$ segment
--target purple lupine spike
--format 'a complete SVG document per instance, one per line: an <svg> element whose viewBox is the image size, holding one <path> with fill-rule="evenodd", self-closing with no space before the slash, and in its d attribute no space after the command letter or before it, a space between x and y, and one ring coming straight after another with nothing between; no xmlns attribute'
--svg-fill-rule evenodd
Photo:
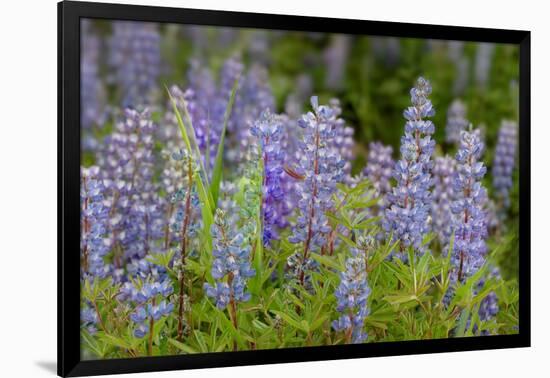
<svg viewBox="0 0 550 378"><path fill-rule="evenodd" d="M507 121L502 121L498 136L497 144L495 149L492 174L493 176L493 184L500 207L505 209L510 206L510 191L513 185L513 181L512 177L515 166L515 159L517 144L517 124L512 121Z"/></svg>
<svg viewBox="0 0 550 378"><path fill-rule="evenodd" d="M130 319L134 327L134 337L141 338L153 331L150 327L156 321L160 320L162 317L170 315L174 309L174 304L167 299L173 292L173 288L170 279L166 278L160 281L149 277L143 281L131 282L125 282L117 299L128 301L134 305L134 310L130 315Z"/></svg>
<svg viewBox="0 0 550 378"><path fill-rule="evenodd" d="M395 164L394 175L398 185L387 195L388 207L385 212L385 216L382 223L383 227L388 235L392 234L395 240L400 240L401 253L406 248L411 246L418 252L423 252L422 239L429 230L429 216L431 209L431 202L430 189L433 183L430 172L433 165L431 158L434 150L435 144L431 137L435 130L434 124L425 118L434 116L434 110L431 102L427 97L431 92L431 86L427 80L420 77L411 92L411 100L413 105L405 110L404 115L407 121L405 125L405 134L401 140L401 159Z"/></svg>
<svg viewBox="0 0 550 378"><path fill-rule="evenodd" d="M483 264L485 260L486 247L485 240L487 234L486 215L483 208L486 198L485 188L481 185L481 180L486 173L486 169L483 163L479 161L484 149L479 130L462 131L459 149L456 155L457 166L453 179L454 200L451 205L453 216L454 243L451 258L451 262L453 266L453 280L462 281L476 272Z"/></svg>
<svg viewBox="0 0 550 378"><path fill-rule="evenodd" d="M112 245L115 253L114 262L117 269L122 268L125 264L133 259L141 259L155 248L155 240L162 237L164 225L164 213L163 204L158 195L157 184L153 183L155 160L153 152L153 137L156 127L151 120L149 111L145 109L142 113L132 109L126 109L124 118L117 123L115 132L106 138L103 144L103 149L98 155L98 163L102 170L102 174L109 196L111 215L109 219L109 227Z"/></svg>
<svg viewBox="0 0 550 378"><path fill-rule="evenodd" d="M478 86L482 88L486 88L490 77L493 57L495 50L495 43L479 43L477 47L475 59L475 71L474 69L475 80Z"/></svg>
<svg viewBox="0 0 550 378"><path fill-rule="evenodd" d="M338 99L334 98L329 103L334 115L334 127L335 133L333 141L333 146L345 162L344 168L345 180L349 182L351 175L351 162L354 158L355 143L353 137L354 133L354 129L346 125L345 121L341 117L342 111L340 103Z"/></svg>
<svg viewBox="0 0 550 378"><path fill-rule="evenodd" d="M99 63L101 47L101 41L95 33L92 27L91 21L87 19L82 19L81 24L81 57L80 61L81 83L80 102L81 100L81 128L88 129L94 126L101 127L103 123L105 114L105 90L102 82L99 76ZM95 147L96 141L89 139L84 139L83 148L90 147ZM91 139L91 136L86 137Z"/></svg>
<svg viewBox="0 0 550 378"><path fill-rule="evenodd" d="M336 34L331 37L330 45L325 50L323 56L326 68L325 81L325 86L332 90L339 90L343 88L346 68L348 60L348 56L351 49L351 42L352 44L351 36L342 34Z"/></svg>
<svg viewBox="0 0 550 378"><path fill-rule="evenodd" d="M344 169L345 162L341 157L336 149L332 148L335 136L335 124L336 118L333 110L328 106L318 104L318 99L314 95L311 99L313 112L309 112L299 120L299 125L303 130L303 138L300 144L300 157L296 171L296 177L303 177L296 186L299 214L289 240L291 243L302 244L304 248L300 259L301 263L298 267L298 279L303 287L305 280L305 272L303 267L307 266L310 258L310 253L318 252L326 242L326 235L331 229L325 212L333 207L332 196L335 192L337 183L344 179Z"/></svg>
<svg viewBox="0 0 550 378"><path fill-rule="evenodd" d="M468 84L469 76L469 68L470 62L468 58L464 53L464 45L465 45L463 41L447 41L448 49L447 51L449 60L455 65L456 74L455 74L453 86L453 93L457 96L463 94Z"/></svg>
<svg viewBox="0 0 550 378"><path fill-rule="evenodd" d="M369 312L367 301L371 290L368 284L367 280L366 257L358 249L352 250L353 256L346 260L345 271L340 273L340 283L334 294L337 300L337 311L341 313L340 317L332 322L333 330L346 332L346 342L361 343L366 341L368 335L364 330L364 322Z"/></svg>
<svg viewBox="0 0 550 378"><path fill-rule="evenodd" d="M452 102L449 108L447 114L447 122L445 130L446 136L446 141L449 143L458 144L460 141L460 134L462 130L466 130L469 124L466 118L466 108L463 102L457 99Z"/></svg>
<svg viewBox="0 0 550 378"><path fill-rule="evenodd" d="M112 71L112 80L120 87L122 105L126 107L135 107L151 104L153 94L158 88L157 81L160 75L162 62L160 47L161 39L157 25L153 23L130 21L113 21L113 32L108 42L109 53L108 64Z"/></svg>
<svg viewBox="0 0 550 378"><path fill-rule="evenodd" d="M499 307L498 306L498 298L495 292L491 292L488 296L483 299L480 305L479 314L480 320L485 321L495 317L497 315ZM500 271L498 267L492 267L492 268L489 274L489 277L500 279L501 277ZM478 284L478 290L481 290L483 288L485 281L481 280Z"/></svg>
<svg viewBox="0 0 550 378"><path fill-rule="evenodd" d="M211 232L213 240L213 250L214 260L212 265L211 274L215 281L215 286L205 282L204 288L208 296L214 299L218 308L224 310L232 301L237 302L247 302L250 298L250 293L245 292L247 279L255 275L255 271L250 266L249 260L250 250L250 245L245 245L243 234L233 231L232 226L226 222L225 215L222 209L217 209L214 218L214 224L212 225Z"/></svg>
<svg viewBox="0 0 550 378"><path fill-rule="evenodd" d="M452 234L453 218L453 214L451 210L451 205L454 199L453 178L456 168L456 161L448 156L436 158L433 170L434 181L432 211L433 230L437 234L439 241L442 246L448 245Z"/></svg>
<svg viewBox="0 0 550 378"><path fill-rule="evenodd" d="M96 311L86 304L86 307L82 308L80 314L80 320L83 328L87 330L89 334L94 335L97 333L97 326L99 322L99 318Z"/></svg>
<svg viewBox="0 0 550 378"><path fill-rule="evenodd" d="M378 207L380 210L386 207L385 198L387 194L391 191L391 185L390 181L395 163L392 158L393 150L392 146L387 146L379 142L370 142L367 157L367 163L363 172L366 177L372 184L376 192L375 195L379 198Z"/></svg>
<svg viewBox="0 0 550 378"><path fill-rule="evenodd" d="M477 47L475 58L475 79L478 86L482 88L486 87L489 81L492 63L495 47L495 43L479 43Z"/></svg>
<svg viewBox="0 0 550 378"><path fill-rule="evenodd" d="M279 211L284 204L283 200L285 195L283 183L284 175L283 169L284 165L285 155L282 149L283 127L283 122L281 118L266 110L252 125L250 131L252 135L258 139L261 150L264 170L263 175L262 194L263 240L265 246L269 245L272 240L278 240L279 236L277 226L284 221L284 212Z"/></svg>
<svg viewBox="0 0 550 378"><path fill-rule="evenodd" d="M111 269L110 265L105 262L104 258L110 250L108 243L108 209L105 205L105 188L101 179L99 179L99 169L96 165L89 168L81 167L81 185L80 189L81 217L81 242L82 278L105 277L110 273Z"/></svg>

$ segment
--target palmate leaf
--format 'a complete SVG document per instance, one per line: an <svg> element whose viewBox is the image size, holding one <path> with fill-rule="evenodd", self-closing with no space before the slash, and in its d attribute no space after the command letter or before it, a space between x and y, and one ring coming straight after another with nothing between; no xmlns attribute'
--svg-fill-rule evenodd
<svg viewBox="0 0 550 378"><path fill-rule="evenodd" d="M225 137L227 126L231 113L235 99L236 93L238 88L238 84L239 78L237 78L234 83L230 96L228 104L224 114L224 118L222 131L220 136L220 140L218 146L214 167L212 173L212 181L210 186L210 190L213 200L214 204L216 204L218 200L219 194L219 190L222 177L222 171L224 148Z"/></svg>

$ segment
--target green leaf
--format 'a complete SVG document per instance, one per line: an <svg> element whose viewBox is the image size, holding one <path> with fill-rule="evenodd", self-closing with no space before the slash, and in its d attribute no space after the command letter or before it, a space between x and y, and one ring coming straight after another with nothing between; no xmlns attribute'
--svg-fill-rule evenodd
<svg viewBox="0 0 550 378"><path fill-rule="evenodd" d="M102 333L100 335L99 333L99 338L104 342L111 345L125 349L132 349L133 345L131 344L127 341L121 338L116 337L108 334Z"/></svg>
<svg viewBox="0 0 550 378"><path fill-rule="evenodd" d="M311 257L315 260L321 264L334 269L338 271L342 270L342 268L335 260L330 258L330 257L322 255L320 255L313 253L315 254L311 254Z"/></svg>
<svg viewBox="0 0 550 378"><path fill-rule="evenodd" d="M311 332L315 331L318 328L328 319L328 315L323 315L312 322L311 326L309 327Z"/></svg>
<svg viewBox="0 0 550 378"><path fill-rule="evenodd" d="M222 175L224 147L225 137L227 126L231 113L237 91L239 78L237 78L234 83L230 96L230 97L224 116L223 127L221 133L216 156L215 160L215 164L212 173L212 180L210 190L213 200L214 204L216 204L218 200L219 195L219 191Z"/></svg>
<svg viewBox="0 0 550 378"><path fill-rule="evenodd" d="M301 330L307 333L309 329L307 322L306 321L305 326L302 322L295 319L286 313L285 312L277 311L271 311L282 318L286 323L290 325L296 329Z"/></svg>
<svg viewBox="0 0 550 378"><path fill-rule="evenodd" d="M104 353L103 352L100 348L97 341L87 332L85 331L81 331L81 337L83 341L84 339L84 344L93 352L99 357L104 357Z"/></svg>
<svg viewBox="0 0 550 378"><path fill-rule="evenodd" d="M415 301L419 298L415 295L408 294L406 295L389 295L384 297L384 299L388 302L393 305L396 305L412 301Z"/></svg>
<svg viewBox="0 0 550 378"><path fill-rule="evenodd" d="M465 336L466 327L470 312L468 309L464 309L461 313L456 331L456 336L461 337Z"/></svg>
<svg viewBox="0 0 550 378"><path fill-rule="evenodd" d="M191 354L199 353L197 351L190 346L182 343L174 339L169 338L168 341L171 344L175 347L186 353Z"/></svg>
<svg viewBox="0 0 550 378"><path fill-rule="evenodd" d="M198 344L201 352L204 353L208 352L208 347L205 340L203 335L201 331L195 330L193 333Z"/></svg>

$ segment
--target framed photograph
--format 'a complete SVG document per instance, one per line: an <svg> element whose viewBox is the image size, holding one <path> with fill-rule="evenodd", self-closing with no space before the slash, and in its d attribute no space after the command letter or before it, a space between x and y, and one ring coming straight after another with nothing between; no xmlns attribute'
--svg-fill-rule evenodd
<svg viewBox="0 0 550 378"><path fill-rule="evenodd" d="M505 30L63 1L58 6L59 214L58 375L75 376L519 347L530 346L530 32Z"/></svg>

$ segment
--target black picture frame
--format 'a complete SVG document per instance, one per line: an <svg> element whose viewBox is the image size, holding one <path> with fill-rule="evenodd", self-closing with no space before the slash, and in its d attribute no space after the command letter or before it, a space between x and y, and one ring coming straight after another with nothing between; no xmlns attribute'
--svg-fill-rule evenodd
<svg viewBox="0 0 550 378"><path fill-rule="evenodd" d="M522 347L530 346L531 327L530 292L530 52L530 31L524 31L403 23L217 11L161 7L63 1L58 4L58 375L63 376L76 376L157 371L339 359ZM199 354L189 355L84 361L80 360L80 299L79 254L73 252L79 249L80 121L80 41L79 32L80 18L113 19L208 25L372 35L518 44L520 49L519 116L520 127L519 160L520 165L519 274L519 334L415 341L384 342L367 344L312 347L297 348Z"/></svg>

